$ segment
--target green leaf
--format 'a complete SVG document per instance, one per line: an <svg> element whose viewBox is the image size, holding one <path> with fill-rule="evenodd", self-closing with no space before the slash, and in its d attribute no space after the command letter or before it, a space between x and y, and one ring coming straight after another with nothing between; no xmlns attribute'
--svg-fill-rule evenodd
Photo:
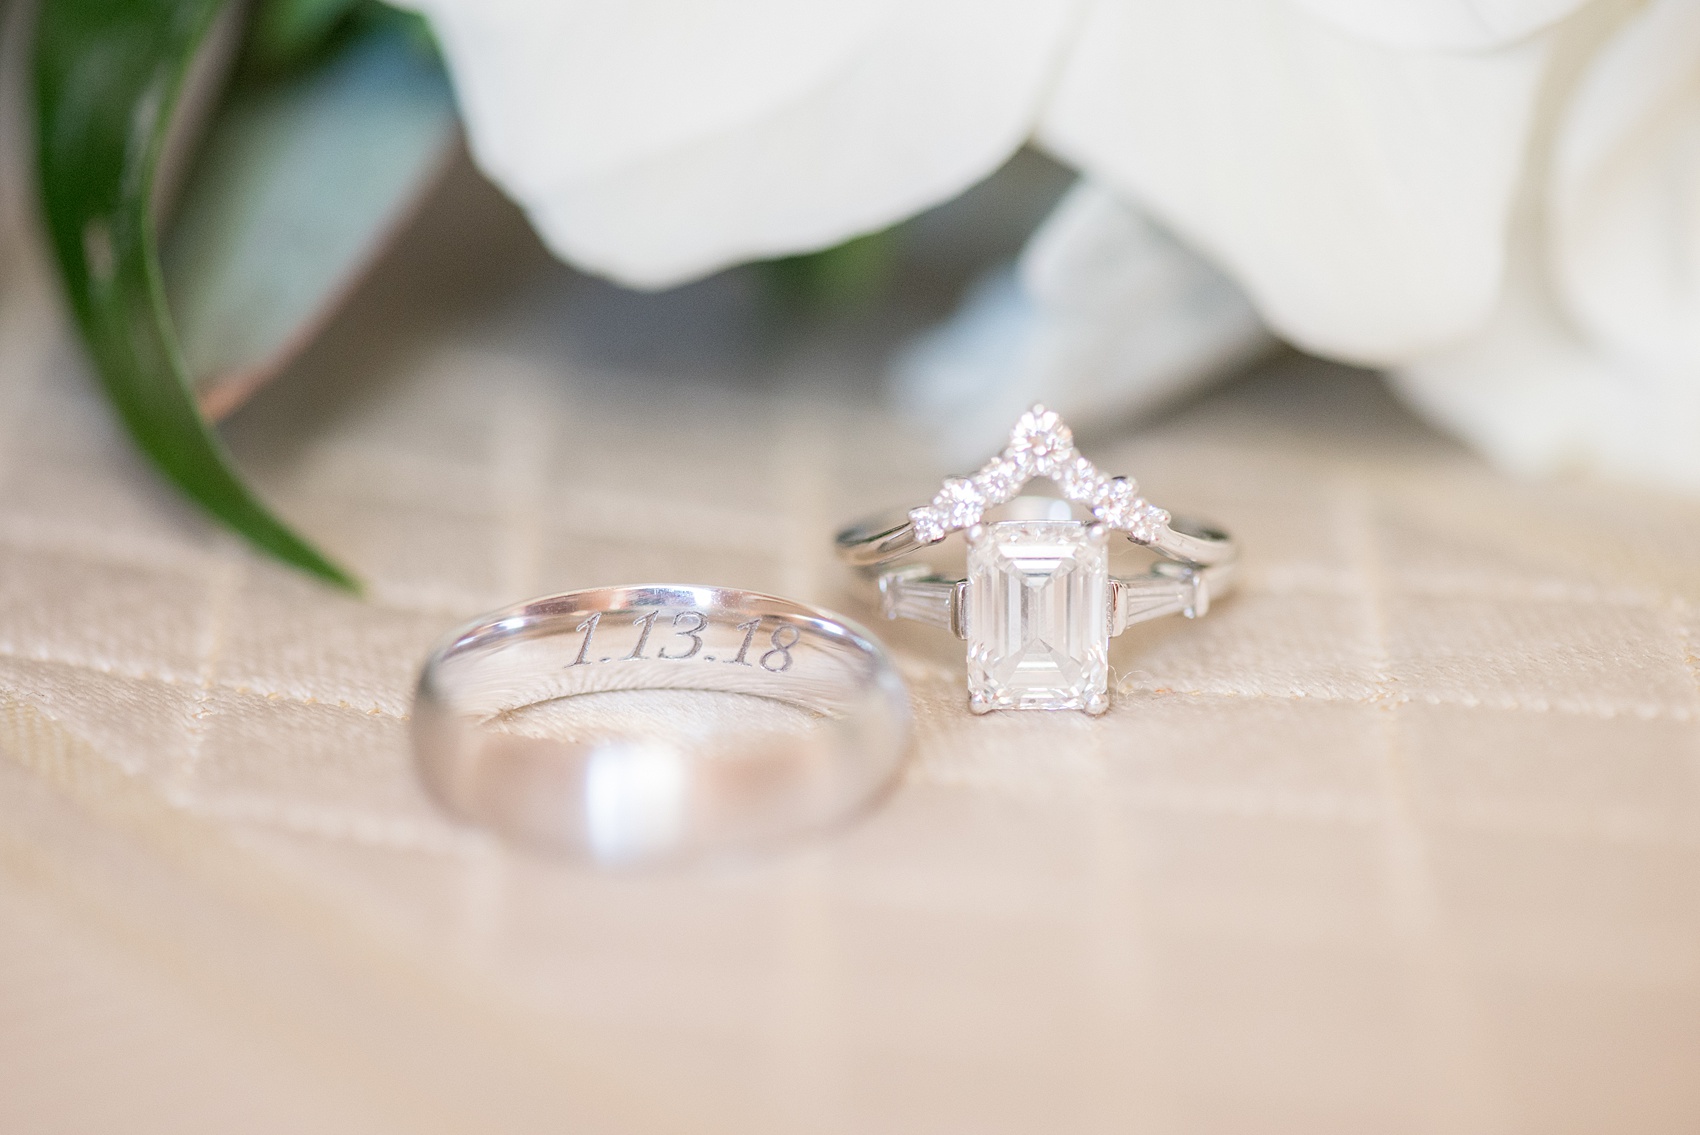
<svg viewBox="0 0 1700 1135"><path fill-rule="evenodd" d="M321 49L361 0L257 0L248 31L246 50L249 64L263 71L274 72L299 65Z"/></svg>
<svg viewBox="0 0 1700 1135"><path fill-rule="evenodd" d="M760 268L774 293L785 302L813 310L854 308L869 305L883 293L893 275L897 245L895 229L887 229L863 235L824 250L761 262Z"/></svg>
<svg viewBox="0 0 1700 1135"><path fill-rule="evenodd" d="M357 590L353 578L285 526L250 492L233 470L224 447L200 415L191 394L166 302L152 211L155 174L187 72L227 0L43 0L38 18L35 63L38 164L43 213L75 316L110 399L141 450L188 495L263 550L337 585Z"/></svg>
<svg viewBox="0 0 1700 1135"><path fill-rule="evenodd" d="M371 24L311 67L277 80L241 80L235 85L203 146L162 252L166 289L188 374L203 413L217 420L280 371L402 225L453 153L458 127L448 83L434 54L418 45L398 13L396 19Z"/></svg>

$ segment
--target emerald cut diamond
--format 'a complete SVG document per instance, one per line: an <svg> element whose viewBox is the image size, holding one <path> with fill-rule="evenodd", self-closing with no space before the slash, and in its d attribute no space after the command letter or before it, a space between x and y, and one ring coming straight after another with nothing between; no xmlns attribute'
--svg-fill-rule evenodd
<svg viewBox="0 0 1700 1135"><path fill-rule="evenodd" d="M1011 520L987 525L975 533L968 552L967 604L968 676L971 708L981 713L996 709L1081 709L1096 714L1107 708L1109 613L1108 557L1103 531L1072 520L1033 521Z"/></svg>

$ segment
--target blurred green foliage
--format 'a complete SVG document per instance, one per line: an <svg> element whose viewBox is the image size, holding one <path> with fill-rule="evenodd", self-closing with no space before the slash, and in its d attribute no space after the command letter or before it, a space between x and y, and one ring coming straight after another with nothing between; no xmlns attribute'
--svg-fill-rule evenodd
<svg viewBox="0 0 1700 1135"><path fill-rule="evenodd" d="M353 589L353 578L283 524L246 487L198 407L185 360L184 340L167 301L153 197L159 162L186 82L232 0L41 0L34 57L39 178L43 212L73 311L110 400L141 451L186 494L255 545L328 581ZM317 126L361 107L324 104L326 64L353 57L344 49L378 35L402 39L435 59L436 48L422 19L373 0L257 0L249 15L224 108L276 104L276 100L321 99L312 113L296 115L306 151L335 162L334 131ZM898 266L898 233L888 229L818 252L758 264L770 294L793 315L864 309L885 296ZM217 185L246 187L240 200L208 203L191 191L184 202L208 214L275 228L312 221L314 209L339 207L330 187L284 217L258 206L279 184L258 158ZM262 245L234 229L212 255L190 259L213 274L193 284L221 295L248 294L240 285L269 268L241 250ZM335 186L340 166L325 166L325 176L299 169L313 186ZM232 338L200 324L189 345ZM311 305L280 306L278 320ZM410 160L403 145L394 160Z"/></svg>
<svg viewBox="0 0 1700 1135"><path fill-rule="evenodd" d="M322 62L325 56L344 48L348 41L374 33L401 34L423 53L436 56L435 42L424 19L416 13L400 10L375 0L258 0L246 30L238 81L251 83L280 80Z"/></svg>
<svg viewBox="0 0 1700 1135"><path fill-rule="evenodd" d="M758 266L770 291L783 305L812 312L832 311L867 307L882 297L896 272L898 248L897 229L886 229L851 239L839 245L813 253L764 261Z"/></svg>
<svg viewBox="0 0 1700 1135"><path fill-rule="evenodd" d="M192 65L228 0L43 0L38 18L34 58L38 176L43 215L73 312L107 394L138 446L169 479L215 516L278 558L346 588L355 589L354 579L278 520L236 474L221 441L201 416L189 386L163 286L154 216L154 186L166 137Z"/></svg>
<svg viewBox="0 0 1700 1135"><path fill-rule="evenodd" d="M278 73L302 66L323 51L354 10L368 0L258 0L251 16L244 45L244 64L261 73Z"/></svg>

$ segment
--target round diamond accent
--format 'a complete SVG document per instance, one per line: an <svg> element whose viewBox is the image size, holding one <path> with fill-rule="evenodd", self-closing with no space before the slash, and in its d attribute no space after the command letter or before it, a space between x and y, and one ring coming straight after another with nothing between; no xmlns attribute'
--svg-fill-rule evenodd
<svg viewBox="0 0 1700 1135"><path fill-rule="evenodd" d="M938 517L930 507L924 507L911 510L909 517L915 536L920 542L928 544L937 542L945 538L949 531L942 519Z"/></svg>
<svg viewBox="0 0 1700 1135"><path fill-rule="evenodd" d="M950 530L969 528L980 521L987 503L979 488L971 480L963 478L948 478L932 503L932 508Z"/></svg>
<svg viewBox="0 0 1700 1135"><path fill-rule="evenodd" d="M1152 505L1139 496L1133 483L1125 478L1118 477L1104 482L1092 502L1093 514L1106 525L1125 532L1133 539L1141 543L1149 543L1158 537L1170 518L1167 512Z"/></svg>
<svg viewBox="0 0 1700 1135"><path fill-rule="evenodd" d="M1170 514L1166 511L1140 499L1137 514L1123 526L1128 535L1137 542L1148 544L1157 540L1170 521Z"/></svg>
<svg viewBox="0 0 1700 1135"><path fill-rule="evenodd" d="M978 472L974 479L986 499L987 507L1003 504L1014 498L1025 484L1027 477L1018 462L1000 454Z"/></svg>
<svg viewBox="0 0 1700 1135"><path fill-rule="evenodd" d="M1092 501L1104 479L1090 460L1082 456L1077 456L1061 468L1056 476L1056 480L1065 497L1074 502L1088 503Z"/></svg>
<svg viewBox="0 0 1700 1135"><path fill-rule="evenodd" d="M1013 431L1008 454L1034 475L1053 476L1061 466L1074 457L1072 432L1056 412L1046 410L1041 406L1036 406L1019 419Z"/></svg>
<svg viewBox="0 0 1700 1135"><path fill-rule="evenodd" d="M1106 524L1119 528L1132 516L1138 502L1138 498L1132 482L1122 476L1106 480L1098 486L1090 502L1094 515Z"/></svg>

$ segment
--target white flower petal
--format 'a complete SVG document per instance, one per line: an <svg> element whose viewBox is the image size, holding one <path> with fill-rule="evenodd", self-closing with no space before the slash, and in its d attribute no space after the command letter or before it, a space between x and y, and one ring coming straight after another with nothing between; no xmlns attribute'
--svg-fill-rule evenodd
<svg viewBox="0 0 1700 1135"><path fill-rule="evenodd" d="M1555 149L1549 207L1549 230L1560 293L1568 312L1601 349L1655 367L1700 370L1700 4L1690 0L1657 0L1616 33L1590 64L1561 122Z"/></svg>
<svg viewBox="0 0 1700 1135"><path fill-rule="evenodd" d="M1120 196L1085 180L1066 196L1029 242L1020 261L1022 285L1042 316L1040 335L1034 345L1033 372L1041 388L1034 396L1084 421L1097 415L1120 414L1150 408L1268 349L1274 342L1243 291L1222 273L1158 227Z"/></svg>
<svg viewBox="0 0 1700 1135"><path fill-rule="evenodd" d="M665 287L745 259L819 248L886 225L959 192L1007 158L1028 135L1076 12L1073 0L729 0L706 4L684 0L416 0L441 38L478 162L521 203L559 255L628 283Z"/></svg>
<svg viewBox="0 0 1700 1135"><path fill-rule="evenodd" d="M1548 293L1539 254L1524 240L1501 302L1491 321L1467 343L1391 372L1390 380L1413 407L1509 469L1533 476L1580 470L1667 487L1700 490L1700 366L1660 366L1601 352L1573 330Z"/></svg>
<svg viewBox="0 0 1700 1135"><path fill-rule="evenodd" d="M1277 330L1314 351L1368 363L1412 358L1465 335L1491 312L1504 268L1504 230L1547 54L1540 39L1487 56L1393 52L1355 39L1279 0L1096 0L1040 130L1045 145L1140 203L1231 271Z"/></svg>
<svg viewBox="0 0 1700 1135"><path fill-rule="evenodd" d="M1389 46L1411 49L1480 50L1506 46L1547 27L1583 6L1588 0L1290 0L1296 4L1331 21L1356 36Z"/></svg>
<svg viewBox="0 0 1700 1135"><path fill-rule="evenodd" d="M1004 271L982 283L948 322L920 338L898 360L893 372L894 395L908 414L927 425L947 457L967 464L996 444L1011 420L1037 401L1078 422L1128 415L1155 407L1249 360L1274 342L1238 287L1108 191L1084 182L1069 193L1029 242L1017 272Z"/></svg>

